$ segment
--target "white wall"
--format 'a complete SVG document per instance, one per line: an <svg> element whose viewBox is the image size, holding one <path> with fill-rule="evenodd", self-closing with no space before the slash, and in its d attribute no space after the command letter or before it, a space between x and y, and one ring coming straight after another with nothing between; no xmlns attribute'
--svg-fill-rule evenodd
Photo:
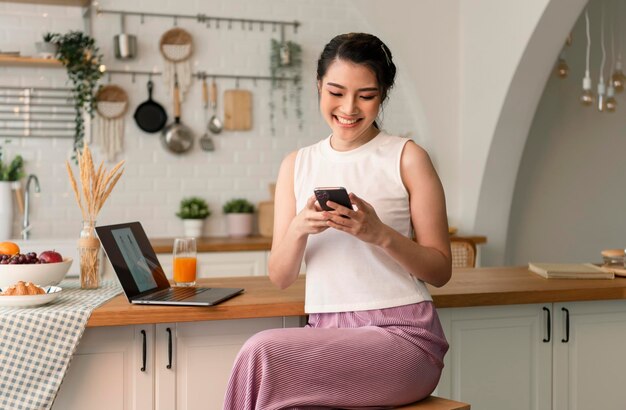
<svg viewBox="0 0 626 410"><path fill-rule="evenodd" d="M199 194L207 199L213 212L205 229L206 235L225 235L225 221L221 214L221 204L235 196L243 196L255 202L269 199L267 185L275 180L280 162L286 153L325 137L329 131L318 113L315 79L316 60L325 43L336 34L352 31L376 32L361 16L353 5L339 0L316 0L214 1L209 4L201 1L181 1L135 2L131 5L122 0L105 0L99 2L101 8L184 14L202 13L227 17L298 20L302 23L296 36L287 29L287 37L300 43L304 49L303 88L304 129L300 132L292 110L286 120L277 112L277 131L275 137L270 134L268 106L269 84L265 82L240 81L240 86L254 93L253 130L245 132L226 132L214 137L217 148L215 152L204 152L197 146L190 154L178 156L168 153L161 147L158 135L140 132L132 118L133 109L147 98L145 77L137 77L135 84L129 76L112 76L112 82L125 88L130 96L130 110L126 118L124 152L118 159L126 159L126 171L98 218L99 224L141 219L150 236L174 236L182 233L182 224L174 215L181 197ZM13 140L6 150L9 155L22 154L27 162L26 170L39 176L43 192L32 201L32 238L77 236L80 226L80 216L68 183L64 162L71 150L71 139L24 139ZM241 30L236 24L230 31L226 26L210 29L192 20L180 20L178 24L193 35L196 49L192 62L194 69L217 73L269 75L269 39L280 37L270 29ZM46 31L64 32L70 29L82 29L83 23L79 8L6 3L0 3L0 50L20 50L23 55L34 54L34 42ZM139 37L139 59L128 64L112 58L112 38L119 30L119 16L102 14L93 17L93 34L104 54L107 67L116 69L161 70L162 65L157 46L161 34L172 27L173 20L147 18L141 25L139 17L126 17L126 31ZM39 69L16 67L0 67L0 85L65 86L64 69ZM394 92L384 115L383 126L390 132L418 136L418 122L410 113L411 103L404 92ZM184 101L182 119L199 136L205 130L206 120L201 109L200 84L196 82ZM167 107L171 117L171 99L156 76L156 88L154 98ZM218 81L221 91L235 86L234 80ZM406 90L406 76L399 75L397 90ZM16 217L14 235L19 235L19 222Z"/></svg>
<svg viewBox="0 0 626 410"><path fill-rule="evenodd" d="M584 15L581 16L573 29L573 45L566 49L566 57L570 70L569 78L562 80L552 73L540 101L523 155L515 188L507 246L507 261L514 264L525 264L530 261L553 261L596 262L601 260L600 250L610 248L625 248L626 219L622 216L626 198L626 191L624 182L626 145L625 130L626 94L618 94L618 110L614 113L600 113L595 107L583 107L579 102L585 66L585 50L586 46ZM590 4L589 14L591 23L592 46L591 51L591 72L595 90L598 79L601 58L600 31L601 0ZM617 22L623 22L626 15L626 8L619 14L614 11L616 2L612 2L613 9L607 11L606 44L610 53L609 16L615 16ZM621 48L623 57L626 51L626 31L622 30Z"/></svg>

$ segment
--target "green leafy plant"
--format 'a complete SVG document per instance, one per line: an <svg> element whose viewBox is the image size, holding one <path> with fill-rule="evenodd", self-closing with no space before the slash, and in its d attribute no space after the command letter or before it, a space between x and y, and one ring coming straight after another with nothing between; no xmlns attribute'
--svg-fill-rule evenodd
<svg viewBox="0 0 626 410"><path fill-rule="evenodd" d="M276 109L275 96L275 91L282 91L282 111L284 118L288 117L287 107L291 101L298 121L299 130L303 130L303 115L301 98L302 90L302 49L300 45L294 42L288 41L280 41L273 39L271 41L270 64L271 81L269 110L270 112L270 126L272 135L275 135L275 113ZM289 57L287 63L283 60L282 55L285 51Z"/></svg>
<svg viewBox="0 0 626 410"><path fill-rule="evenodd" d="M51 33L44 34L43 40L57 45L56 58L65 66L69 78L73 85L73 93L75 113L76 114L75 123L74 152L78 152L83 147L84 129L83 111L87 111L93 119L96 106L95 94L97 83L103 74L101 70L103 56L99 52L94 39L81 31L71 31L65 34Z"/></svg>
<svg viewBox="0 0 626 410"><path fill-rule="evenodd" d="M25 175L24 170L24 163L23 159L20 155L16 155L9 163L5 163L4 158L3 146L0 146L0 181L17 181Z"/></svg>
<svg viewBox="0 0 626 410"><path fill-rule="evenodd" d="M179 211L176 214L179 218L184 219L204 219L210 216L211 212L206 201L204 199L197 197L189 197L181 200L180 207Z"/></svg>
<svg viewBox="0 0 626 410"><path fill-rule="evenodd" d="M237 198L230 200L223 205L223 214L236 213L254 213L255 209L254 205L246 199L242 198Z"/></svg>

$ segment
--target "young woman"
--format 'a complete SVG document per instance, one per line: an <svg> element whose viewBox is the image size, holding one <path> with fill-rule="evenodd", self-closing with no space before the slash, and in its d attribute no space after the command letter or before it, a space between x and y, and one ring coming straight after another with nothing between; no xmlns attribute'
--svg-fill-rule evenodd
<svg viewBox="0 0 626 410"><path fill-rule="evenodd" d="M444 285L451 276L451 259L443 188L427 153L411 140L384 134L375 121L394 82L396 69L389 48L375 36L360 32L336 36L326 45L318 61L317 82L321 114L333 132L328 138L287 156L281 166L276 186L274 232L269 268L270 279L281 288L289 287L297 278L303 258L306 263L306 288L305 311L310 316L306 327L263 331L248 340L235 361L225 400L225 409L372 408L405 404L428 396L437 385L448 346L425 282L438 287ZM351 209L329 201L330 211L323 211L312 192L319 186L344 186L350 191Z"/></svg>

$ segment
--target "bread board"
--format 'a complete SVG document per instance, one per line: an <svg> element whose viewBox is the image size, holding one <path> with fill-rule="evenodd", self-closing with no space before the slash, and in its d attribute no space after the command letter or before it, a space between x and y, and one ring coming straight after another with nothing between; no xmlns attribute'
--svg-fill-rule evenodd
<svg viewBox="0 0 626 410"><path fill-rule="evenodd" d="M224 91L224 129L236 131L237 130L250 130L252 127L252 95L250 91L245 90L234 89Z"/></svg>

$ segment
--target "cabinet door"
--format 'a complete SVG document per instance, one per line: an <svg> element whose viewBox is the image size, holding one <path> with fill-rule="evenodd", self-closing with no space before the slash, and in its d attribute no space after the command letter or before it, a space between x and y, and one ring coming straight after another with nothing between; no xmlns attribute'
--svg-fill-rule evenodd
<svg viewBox="0 0 626 410"><path fill-rule="evenodd" d="M439 313L450 348L446 356L444 371L436 393L457 400L471 403L472 407L483 410L512 410L551 409L551 376L552 344L548 337L547 319L551 305L514 305L488 307L440 309Z"/></svg>
<svg viewBox="0 0 626 410"><path fill-rule="evenodd" d="M267 252L263 251L244 251L240 252L206 252L198 253L198 277L202 278L217 277L248 276L259 276L266 275L267 267ZM172 258L172 254L158 254L157 256L168 278L172 279L172 267L173 263Z"/></svg>
<svg viewBox="0 0 626 410"><path fill-rule="evenodd" d="M579 302L553 305L556 318L555 324L554 355L554 410L582 410L586 409L623 410L626 406L626 393L624 372L626 368L626 300ZM567 333L566 322L569 313L569 336Z"/></svg>
<svg viewBox="0 0 626 410"><path fill-rule="evenodd" d="M248 319L200 322L156 325L157 339L156 365L158 369L155 386L157 410L183 409L188 410L221 410L228 380L234 360L241 347L250 336L262 330L298 325L298 318L276 318ZM173 338L173 357L171 370L166 368L168 338L167 327L176 332ZM168 386L176 386L176 395L167 394Z"/></svg>
<svg viewBox="0 0 626 410"><path fill-rule="evenodd" d="M68 371L52 408L59 410L153 410L153 389L152 385L154 372L153 366L154 324L145 326L128 326L93 328L86 329L72 360ZM146 364L143 372L143 357L144 335L141 331L145 331L146 343Z"/></svg>

